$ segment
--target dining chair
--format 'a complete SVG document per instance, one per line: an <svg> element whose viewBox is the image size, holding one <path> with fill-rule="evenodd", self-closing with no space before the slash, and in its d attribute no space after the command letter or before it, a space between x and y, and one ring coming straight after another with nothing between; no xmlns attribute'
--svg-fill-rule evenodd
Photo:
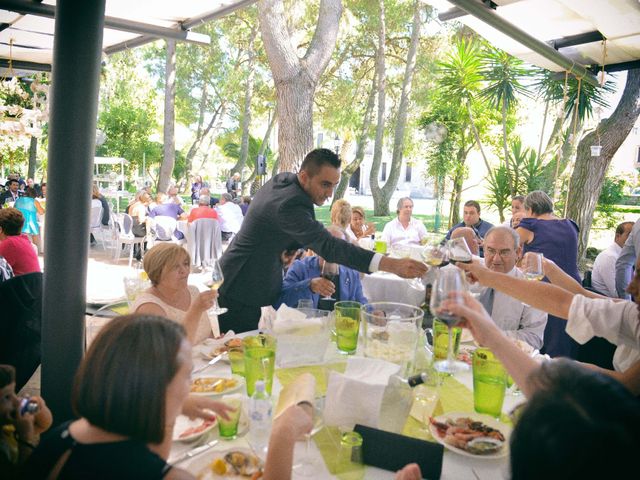
<svg viewBox="0 0 640 480"><path fill-rule="evenodd" d="M188 248L192 261L192 266L202 267L214 258L219 259L223 252L221 232L219 223L216 219L202 218L192 222L189 226L189 237Z"/></svg>
<svg viewBox="0 0 640 480"><path fill-rule="evenodd" d="M98 309L93 315L86 315L85 320L85 352L89 347L90 345L102 328L110 322L115 317L129 313L129 306L127 301L125 300L107 304Z"/></svg>
<svg viewBox="0 0 640 480"><path fill-rule="evenodd" d="M146 237L137 237L134 235L132 230L133 226L133 218L129 215L125 213L118 217L116 217L118 222L118 227L116 234L116 245L114 258L117 262L120 257L121 250L124 245L128 245L130 249L129 256L129 267L132 266L134 245L138 244L142 250Z"/></svg>
<svg viewBox="0 0 640 480"><path fill-rule="evenodd" d="M90 218L90 232L94 234L100 231L100 241L102 245L103 249L107 250L106 249L104 238L103 226L101 222L103 209L101 205L95 205L91 207Z"/></svg>

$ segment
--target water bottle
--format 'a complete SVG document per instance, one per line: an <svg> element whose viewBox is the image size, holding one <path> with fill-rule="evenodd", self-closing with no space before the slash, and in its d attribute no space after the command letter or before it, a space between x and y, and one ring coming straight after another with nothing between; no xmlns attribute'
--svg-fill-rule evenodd
<svg viewBox="0 0 640 480"><path fill-rule="evenodd" d="M250 423L249 438L249 442L259 456L263 457L266 451L268 444L271 427L272 417L272 404L270 396L266 391L264 381L259 380L255 382L255 390L249 402L249 417Z"/></svg>
<svg viewBox="0 0 640 480"><path fill-rule="evenodd" d="M429 381L430 376L428 372L424 372L405 379L399 375L393 375L391 376L383 394L379 416L378 427L382 430L401 434L411 409L413 401L413 393L412 388Z"/></svg>

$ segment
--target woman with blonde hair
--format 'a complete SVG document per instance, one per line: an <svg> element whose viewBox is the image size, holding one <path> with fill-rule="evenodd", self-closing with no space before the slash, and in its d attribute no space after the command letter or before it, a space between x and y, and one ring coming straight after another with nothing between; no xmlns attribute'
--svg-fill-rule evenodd
<svg viewBox="0 0 640 480"><path fill-rule="evenodd" d="M352 209L350 203L343 199L337 199L333 204L330 212L331 224L340 227L343 231L347 229L351 221L352 213Z"/></svg>
<svg viewBox="0 0 640 480"><path fill-rule="evenodd" d="M212 335L212 329L207 310L213 306L213 302L217 295L217 291L211 290L201 292L194 286L188 285L191 261L188 252L180 246L172 243L160 243L151 248L144 257L143 267L153 285L137 297L131 310L137 314L156 315L163 316L183 325L187 333L187 338L194 344L202 341ZM215 328L214 335L219 335L218 326L214 324Z"/></svg>
<svg viewBox="0 0 640 480"><path fill-rule="evenodd" d="M352 213L350 225L347 227L346 232L351 239L355 240L373 235L376 231L375 226L372 222L365 223L365 213L363 208L359 206L354 206L352 209Z"/></svg>

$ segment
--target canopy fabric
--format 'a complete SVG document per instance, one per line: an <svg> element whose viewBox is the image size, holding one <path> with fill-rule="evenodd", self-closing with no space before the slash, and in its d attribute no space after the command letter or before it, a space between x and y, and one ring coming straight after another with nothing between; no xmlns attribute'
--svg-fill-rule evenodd
<svg viewBox="0 0 640 480"><path fill-rule="evenodd" d="M121 157L95 157L94 160L94 164L97 165L103 165L124 164L128 164L129 162L125 159Z"/></svg>
<svg viewBox="0 0 640 480"><path fill-rule="evenodd" d="M215 18L217 14L221 16L243 6L252 4L256 0L106 0L105 16L132 22L137 22L154 27L161 27L178 31L194 26L208 19ZM45 65L51 65L53 54L53 44L55 19L29 14L25 15L4 9L0 9L0 59L28 62ZM114 46L123 48L128 43L135 46L141 39L154 37L136 32L122 31L105 26L103 38L103 51L109 52ZM44 5L55 5L55 0L44 0ZM31 2L23 0L24 5ZM6 69L0 73L6 75Z"/></svg>
<svg viewBox="0 0 640 480"><path fill-rule="evenodd" d="M561 48L557 50L573 61L582 65L597 67L603 64L608 65L632 62L640 60L640 1L632 0L492 0L497 6L495 11L498 16L544 42L590 32L600 32L606 39L606 54L601 40ZM470 15L464 15L455 19L474 30L495 46L524 61L552 71L563 71L564 69L477 18ZM451 10L455 7L446 0L422 0L437 9L440 14Z"/></svg>

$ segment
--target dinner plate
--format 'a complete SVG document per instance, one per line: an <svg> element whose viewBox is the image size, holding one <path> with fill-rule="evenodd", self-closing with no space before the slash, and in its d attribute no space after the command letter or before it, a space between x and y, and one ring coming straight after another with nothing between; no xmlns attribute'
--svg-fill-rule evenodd
<svg viewBox="0 0 640 480"><path fill-rule="evenodd" d="M251 462L254 462L262 467L262 462L250 449L244 448L231 448L226 450L217 452L212 452L206 455L201 455L192 461L187 469L194 474L198 480L243 479L250 479L251 475L245 476L228 472L222 475L214 472L211 465L218 459L224 459L225 455L231 452L239 452L247 456Z"/></svg>
<svg viewBox="0 0 640 480"><path fill-rule="evenodd" d="M221 396L232 393L237 392L243 389L245 385L245 378L239 375L233 374L229 377L225 376L211 375L201 375L193 379L192 386L195 381L199 379L212 378L228 380L234 380L235 384L224 389L219 391L208 391L198 392L190 391L191 395L201 396L216 397Z"/></svg>
<svg viewBox="0 0 640 480"><path fill-rule="evenodd" d="M209 432L217 426L217 419L209 420L205 420L201 418L193 419L183 415L179 415L176 419L173 432L172 440L179 442L193 442Z"/></svg>
<svg viewBox="0 0 640 480"><path fill-rule="evenodd" d="M492 454L475 454L446 443L438 434L437 430L430 422L429 426L431 434L435 440L446 448L454 452L464 456L480 459L496 459L504 457L509 454L509 441L512 429L509 425L503 423L490 416L482 414L465 412L451 412L435 417L436 421L444 422L448 419L454 420L463 417L467 417L473 420L482 422L488 426L499 430L505 438L504 444L501 450Z"/></svg>

